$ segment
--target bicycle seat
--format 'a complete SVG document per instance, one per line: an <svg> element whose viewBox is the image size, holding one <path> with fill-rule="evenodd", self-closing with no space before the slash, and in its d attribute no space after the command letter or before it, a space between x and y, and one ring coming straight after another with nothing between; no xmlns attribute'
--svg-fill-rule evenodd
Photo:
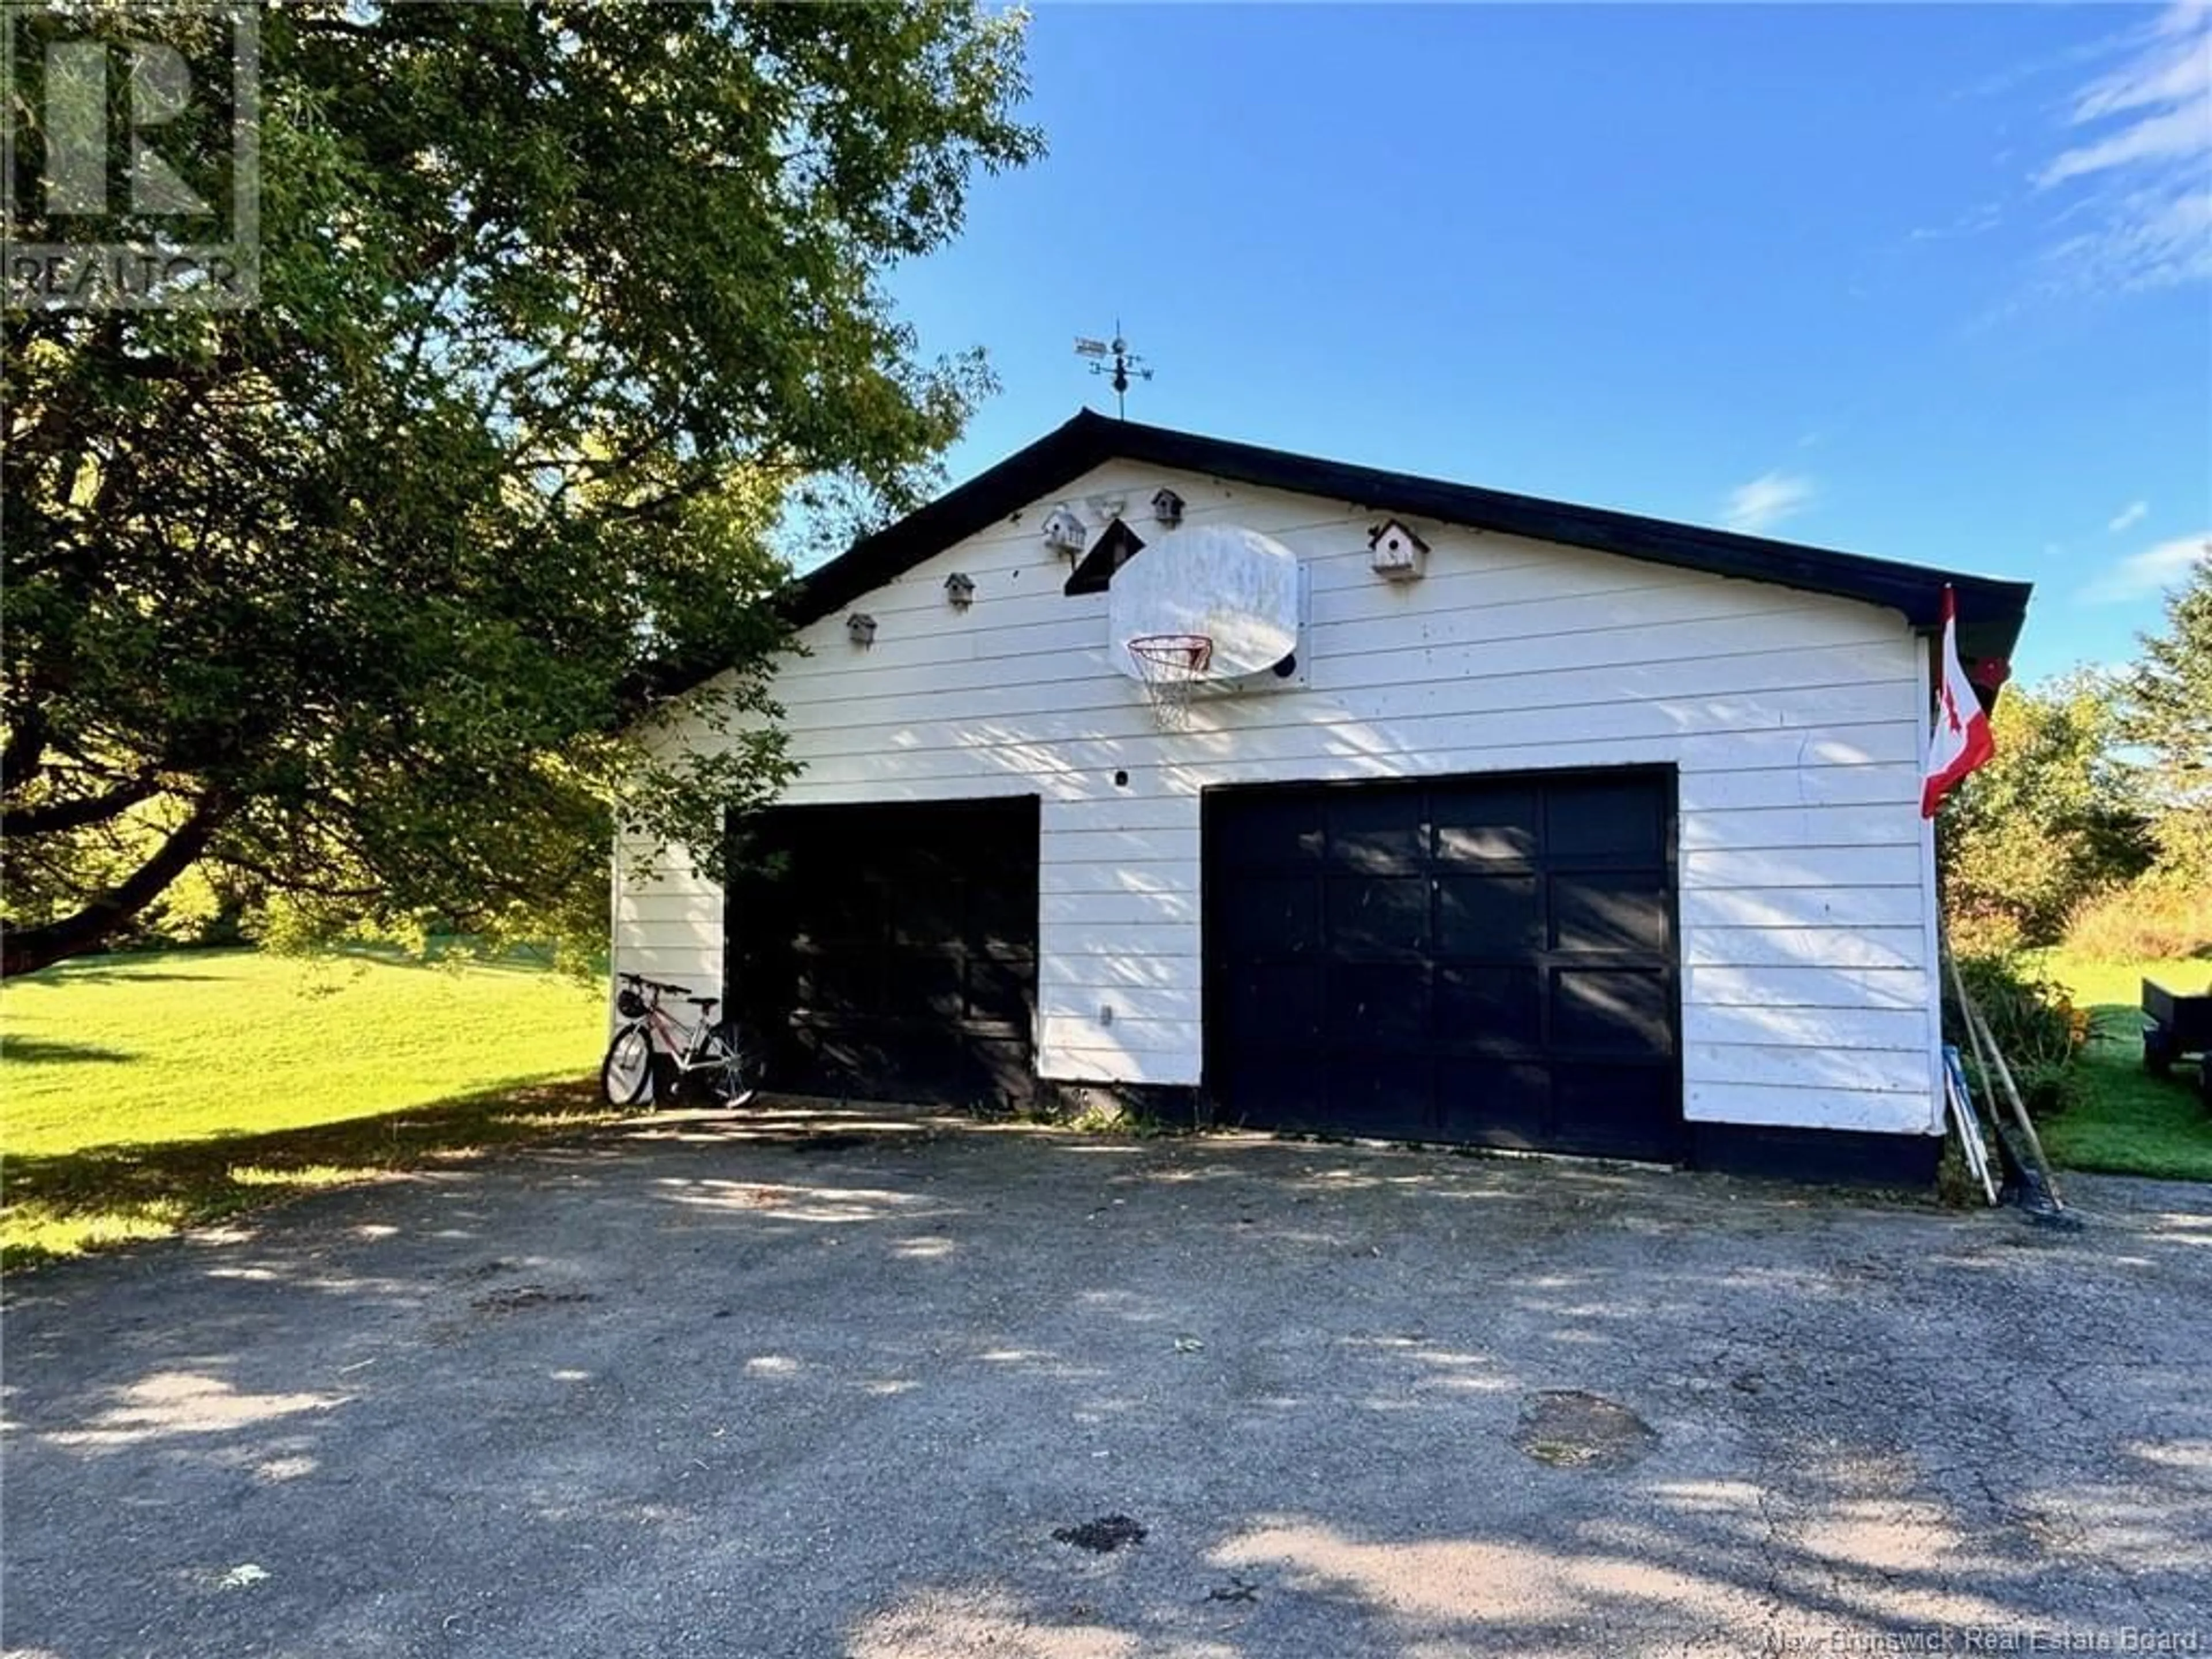
<svg viewBox="0 0 2212 1659"><path fill-rule="evenodd" d="M704 1011L711 1009L719 1001L719 998L708 997L690 996L684 1000Z"/></svg>

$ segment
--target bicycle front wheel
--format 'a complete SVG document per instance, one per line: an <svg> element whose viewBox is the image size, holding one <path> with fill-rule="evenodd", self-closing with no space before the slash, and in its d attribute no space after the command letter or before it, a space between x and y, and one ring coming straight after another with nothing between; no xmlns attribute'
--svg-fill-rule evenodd
<svg viewBox="0 0 2212 1659"><path fill-rule="evenodd" d="M753 1048L741 1028L733 1022L725 1022L715 1028L708 1042L706 1057L710 1062L701 1074L713 1103L722 1108L738 1108L750 1103L758 1090L758 1065Z"/></svg>
<svg viewBox="0 0 2212 1659"><path fill-rule="evenodd" d="M601 1069L601 1090L604 1099L611 1106L624 1107L641 1103L651 1091L653 1078L653 1051L650 1039L643 1025L631 1024L617 1032L610 1046Z"/></svg>

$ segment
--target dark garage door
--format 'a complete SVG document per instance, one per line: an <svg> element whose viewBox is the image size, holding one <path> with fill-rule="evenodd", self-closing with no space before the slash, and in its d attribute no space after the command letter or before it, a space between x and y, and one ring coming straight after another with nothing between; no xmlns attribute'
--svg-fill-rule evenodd
<svg viewBox="0 0 2212 1659"><path fill-rule="evenodd" d="M1215 790L1205 797L1206 1082L1225 1118L1263 1126L1670 1159L1680 1153L1681 1123L1674 935L1674 784L1671 771L1614 771L1399 783Z"/></svg>
<svg viewBox="0 0 2212 1659"><path fill-rule="evenodd" d="M870 1099L964 1103L1027 1097L1033 1091L1032 1030L1036 984L1038 803L1035 796L976 801L768 810L738 828L725 925L731 1004L769 1043L768 1082L777 1090Z"/></svg>

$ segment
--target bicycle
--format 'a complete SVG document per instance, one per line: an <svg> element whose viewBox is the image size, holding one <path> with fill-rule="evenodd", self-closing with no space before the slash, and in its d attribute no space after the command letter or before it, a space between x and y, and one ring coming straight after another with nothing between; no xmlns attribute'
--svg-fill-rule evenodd
<svg viewBox="0 0 2212 1659"><path fill-rule="evenodd" d="M725 1107L744 1106L757 1094L755 1054L733 1021L714 1022L711 1013L720 999L691 995L689 988L622 973L616 1006L624 1023L616 1030L601 1067L601 1092L610 1106L635 1106L657 1093L672 1097L702 1089L711 1103ZM696 1023L687 1025L660 1007L663 994L684 998L700 1011Z"/></svg>

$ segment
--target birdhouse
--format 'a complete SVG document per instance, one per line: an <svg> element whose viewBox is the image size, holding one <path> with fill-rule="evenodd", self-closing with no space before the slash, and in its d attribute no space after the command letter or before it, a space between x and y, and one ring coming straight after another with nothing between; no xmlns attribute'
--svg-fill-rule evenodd
<svg viewBox="0 0 2212 1659"><path fill-rule="evenodd" d="M1404 582L1418 580L1424 574L1428 546L1422 538L1395 518L1372 527L1369 533L1371 569L1388 581Z"/></svg>
<svg viewBox="0 0 2212 1659"><path fill-rule="evenodd" d="M943 586L949 603L955 610L964 611L973 603L975 587L974 579L964 573L956 572L946 576Z"/></svg>
<svg viewBox="0 0 2212 1659"><path fill-rule="evenodd" d="M1172 529L1181 524L1185 508L1184 500L1170 488L1163 487L1152 497L1152 508L1156 523Z"/></svg>
<svg viewBox="0 0 2212 1659"><path fill-rule="evenodd" d="M1081 553L1088 538L1083 520L1066 505L1054 507L1043 521L1042 538L1048 548L1073 556Z"/></svg>
<svg viewBox="0 0 2212 1659"><path fill-rule="evenodd" d="M872 646L875 637L878 623L871 615L855 611L848 617L846 624L849 639L855 646L865 649Z"/></svg>

